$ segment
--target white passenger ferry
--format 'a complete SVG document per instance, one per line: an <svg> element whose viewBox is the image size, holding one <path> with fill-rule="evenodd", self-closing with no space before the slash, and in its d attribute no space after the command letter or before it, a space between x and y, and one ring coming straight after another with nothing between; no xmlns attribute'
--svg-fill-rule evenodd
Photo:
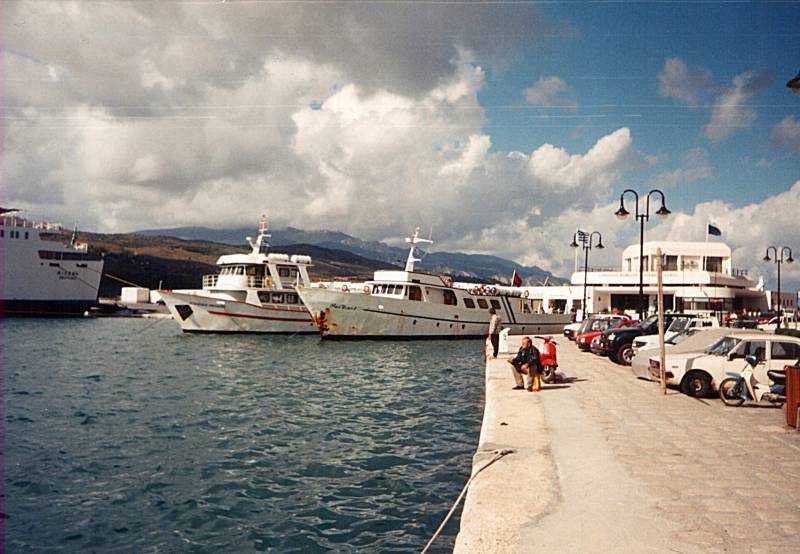
<svg viewBox="0 0 800 554"><path fill-rule="evenodd" d="M465 283L453 283L449 278L415 271L415 248L419 244L433 241L418 238L418 229L412 237L405 240L411 245L404 271L383 270L374 272L374 279L358 285L349 285L336 288L317 286L299 286L297 292L314 317L317 328L324 338L466 339L486 336L490 317L488 310L493 307L502 318L504 327L510 328L512 333L543 334L559 333L573 318L568 314L548 314L535 312L531 301L519 288Z"/></svg>
<svg viewBox="0 0 800 554"><path fill-rule="evenodd" d="M289 334L314 333L317 329L308 311L299 298L295 288L299 284L307 286L309 281L307 268L312 264L309 256L268 253L269 247L266 220L262 218L257 239L246 237L252 249L251 253L223 255L216 261L220 268L219 274L203 276L203 289L188 290L158 291L161 297L184 332L223 332Z"/></svg>
<svg viewBox="0 0 800 554"><path fill-rule="evenodd" d="M96 304L104 263L101 254L89 253L87 244L77 242L75 232L70 239L61 225L43 222L35 222L16 215L17 210L0 208L0 243L2 247L2 281L0 285L0 315L11 316L79 316Z"/></svg>

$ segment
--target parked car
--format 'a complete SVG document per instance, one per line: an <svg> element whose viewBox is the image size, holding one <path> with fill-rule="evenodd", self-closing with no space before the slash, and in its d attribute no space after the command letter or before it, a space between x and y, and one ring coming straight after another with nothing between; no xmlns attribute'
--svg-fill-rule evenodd
<svg viewBox="0 0 800 554"><path fill-rule="evenodd" d="M622 327L638 324L638 320L624 319L603 319L595 321L586 331L576 336L576 343L579 349L586 352L590 351L593 339L599 336L608 329L618 329Z"/></svg>
<svg viewBox="0 0 800 554"><path fill-rule="evenodd" d="M582 322L573 322L564 326L563 331L563 335L570 340L574 341L577 330L582 326Z"/></svg>
<svg viewBox="0 0 800 554"><path fill-rule="evenodd" d="M632 343L634 339L642 336L654 334L658 332L658 317L654 314L638 324L631 326L618 329L610 329L603 332L597 346L597 351L603 353L616 363L623 365L630 365L634 355ZM686 314L666 313L664 315L665 325L669 326L675 318Z"/></svg>
<svg viewBox="0 0 800 554"><path fill-rule="evenodd" d="M720 327L719 321L715 317L703 316L680 316L675 318L665 331L665 342L670 342L673 337L686 330L697 328L716 328ZM636 338L633 342L634 357L640 350L657 347L659 343L659 334L654 334Z"/></svg>
<svg viewBox="0 0 800 554"><path fill-rule="evenodd" d="M795 316L790 314L791 315L785 315L780 319L782 328L795 329L800 328L800 324ZM765 323L758 325L758 328L764 331L771 332L775 332L778 325L779 318L777 316L772 318Z"/></svg>
<svg viewBox="0 0 800 554"><path fill-rule="evenodd" d="M665 342L666 355L683 354L693 352L699 355L711 344L721 337L731 333L730 328L718 327L694 327L685 330L675 335L669 340ZM631 369L632 373L638 378L651 380L660 376L651 374L650 365L651 358L659 359L660 355L658 344L649 348L639 350L632 360Z"/></svg>
<svg viewBox="0 0 800 554"><path fill-rule="evenodd" d="M746 319L741 319L734 322L730 327L737 329L758 329L758 323L756 320Z"/></svg>
<svg viewBox="0 0 800 554"><path fill-rule="evenodd" d="M743 367L745 356L752 355L757 358L758 364L755 369L756 378L762 382L768 382L767 370L782 370L787 365L800 361L800 338L782 335L776 335L763 332L735 331L726 334L715 341L702 353L671 354L666 358L665 373L667 385L678 385L682 392L691 396L706 396L713 391L717 391L718 384L730 374L739 374ZM650 370L652 376L659 375L660 363L657 356L650 358Z"/></svg>

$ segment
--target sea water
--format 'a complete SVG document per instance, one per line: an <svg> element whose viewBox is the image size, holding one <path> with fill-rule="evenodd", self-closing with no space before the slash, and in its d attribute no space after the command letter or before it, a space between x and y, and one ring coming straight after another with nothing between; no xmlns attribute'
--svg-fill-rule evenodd
<svg viewBox="0 0 800 554"><path fill-rule="evenodd" d="M326 342L315 336L183 335L173 322L133 319L6 320L2 330L5 425L5 536L7 552L52 551L75 552L417 552L432 535L468 478L482 415L483 386L480 342ZM451 551L459 523L455 517L435 544L437 552Z"/></svg>

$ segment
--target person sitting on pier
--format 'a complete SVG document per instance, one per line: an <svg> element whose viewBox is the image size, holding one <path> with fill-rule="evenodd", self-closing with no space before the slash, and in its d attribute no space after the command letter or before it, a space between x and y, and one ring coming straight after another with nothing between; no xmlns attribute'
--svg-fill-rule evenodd
<svg viewBox="0 0 800 554"><path fill-rule="evenodd" d="M493 307L488 310L491 315L489 326L489 335L493 352L492 357L497 358L499 347L499 335L502 328L502 320Z"/></svg>
<svg viewBox="0 0 800 554"><path fill-rule="evenodd" d="M539 362L539 350L534 346L531 338L527 336L522 339L521 346L516 356L508 360L508 363L512 365L512 370L516 385L512 390L520 390L526 387L528 391L538 392L541 388ZM522 375L527 375L527 388L524 384Z"/></svg>

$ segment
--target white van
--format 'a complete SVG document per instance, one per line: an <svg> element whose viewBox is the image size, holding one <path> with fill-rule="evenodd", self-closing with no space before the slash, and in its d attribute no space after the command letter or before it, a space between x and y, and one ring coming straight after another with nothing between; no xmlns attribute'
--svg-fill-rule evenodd
<svg viewBox="0 0 800 554"><path fill-rule="evenodd" d="M730 374L739 374L745 365L744 357L750 355L756 356L759 362L755 369L755 377L761 382L768 383L767 370L781 370L787 365L793 365L800 361L800 338L784 335L779 335L749 331L750 332L731 332L715 341L702 353L671 354L666 357L666 366L665 371L667 384L677 385L683 393L692 396L706 396L717 389L718 384ZM657 355L650 358L650 373L655 379L659 375L660 363Z"/></svg>

